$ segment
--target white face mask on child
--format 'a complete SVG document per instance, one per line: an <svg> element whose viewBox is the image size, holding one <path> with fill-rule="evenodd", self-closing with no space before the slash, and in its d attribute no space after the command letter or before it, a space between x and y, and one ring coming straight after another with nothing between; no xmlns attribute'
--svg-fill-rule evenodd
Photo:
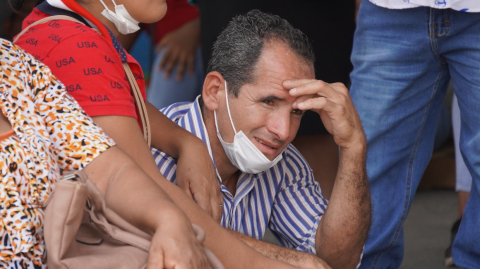
<svg viewBox="0 0 480 269"><path fill-rule="evenodd" d="M225 91L227 108L230 121L235 134L233 143L227 143L222 138L219 131L216 116L216 111L214 111L215 124L218 137L227 156L234 166L243 172L255 174L265 171L277 164L282 158L282 154L280 154L271 162L248 138L242 131L236 132L230 113L228 99L227 85L225 80Z"/></svg>
<svg viewBox="0 0 480 269"><path fill-rule="evenodd" d="M116 27L119 32L124 35L136 32L141 28L137 25L140 23L130 16L130 15L123 5L117 5L114 0L111 0L115 6L115 12L108 9L108 8L102 0L100 1L105 8L101 14L110 21L115 24Z"/></svg>

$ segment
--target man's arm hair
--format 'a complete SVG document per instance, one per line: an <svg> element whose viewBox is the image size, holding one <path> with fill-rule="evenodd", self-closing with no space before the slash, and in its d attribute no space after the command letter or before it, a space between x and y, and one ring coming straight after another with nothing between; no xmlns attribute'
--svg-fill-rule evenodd
<svg viewBox="0 0 480 269"><path fill-rule="evenodd" d="M334 137L335 143L341 148L338 172L330 198L329 204L318 226L315 238L315 244L317 255L325 261L333 268L355 268L360 259L371 221L371 203L368 182L366 172L366 152L367 146L366 137L362 127L360 118L351 99L348 89L341 83L328 83L318 80L300 79L284 81L283 86L288 89L291 96L306 99L293 104L292 107L304 110L313 110L319 114L325 127Z"/></svg>
<svg viewBox="0 0 480 269"><path fill-rule="evenodd" d="M234 236L244 242L251 247L261 254L268 258L279 261L287 263L299 268L304 269L330 269L326 262L314 255L304 252L302 252L282 247L262 241L252 238L248 236L232 230L227 230Z"/></svg>
<svg viewBox="0 0 480 269"><path fill-rule="evenodd" d="M369 188L366 171L366 146L362 145L354 149L342 149L340 153L340 159L339 168L329 204L321 221L317 230L316 239L316 247L317 255L325 261L333 268L355 268L359 262L367 236L371 220L371 204Z"/></svg>

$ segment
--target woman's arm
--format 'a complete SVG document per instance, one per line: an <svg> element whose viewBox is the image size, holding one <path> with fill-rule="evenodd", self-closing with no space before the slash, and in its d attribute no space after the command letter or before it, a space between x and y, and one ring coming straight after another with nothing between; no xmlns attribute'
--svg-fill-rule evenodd
<svg viewBox="0 0 480 269"><path fill-rule="evenodd" d="M189 220L185 215L173 202L164 191L150 179L132 160L116 147L112 147L90 162L83 170L96 185L104 197L108 206L129 222L143 230L153 235L150 248L147 268L151 269L172 268L210 268L201 245L196 239Z"/></svg>
<svg viewBox="0 0 480 269"><path fill-rule="evenodd" d="M134 160L143 171L159 185L168 194L178 207L184 211L192 223L199 225L206 232L206 239L204 243L208 248L212 250L225 266L227 268L293 268L293 267L283 263L266 258L230 234L216 222L189 197L178 187L164 178L159 171L153 159L150 151L144 140L136 119L130 117L114 116L103 116L92 118L105 132L109 136L114 139L118 147ZM127 190L131 193L137 193L140 197L145 197L137 185ZM135 183L137 178L133 177L129 179ZM108 160L108 165L112 164L113 160ZM148 192L158 190L158 188L153 188Z"/></svg>
<svg viewBox="0 0 480 269"><path fill-rule="evenodd" d="M185 130L173 122L151 104L147 102L147 109L149 117L152 134L152 146L160 150L177 159L177 185L189 196L193 198L202 209L203 209L219 223L223 213L223 208L219 207L219 203L223 203L223 199L212 161L204 142L189 132Z"/></svg>

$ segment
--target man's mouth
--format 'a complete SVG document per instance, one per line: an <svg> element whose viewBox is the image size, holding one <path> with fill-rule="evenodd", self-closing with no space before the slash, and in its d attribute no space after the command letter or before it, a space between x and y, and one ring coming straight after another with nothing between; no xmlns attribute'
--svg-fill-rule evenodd
<svg viewBox="0 0 480 269"><path fill-rule="evenodd" d="M257 141L263 145L264 145L269 148L275 150L277 149L277 147L273 147L273 146L267 144L261 140L257 138L255 138Z"/></svg>

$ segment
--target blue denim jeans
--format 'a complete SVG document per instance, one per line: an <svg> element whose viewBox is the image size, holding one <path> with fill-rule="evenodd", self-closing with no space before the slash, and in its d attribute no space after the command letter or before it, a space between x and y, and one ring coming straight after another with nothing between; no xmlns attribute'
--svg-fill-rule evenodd
<svg viewBox="0 0 480 269"><path fill-rule="evenodd" d="M181 81L176 80L178 66L175 66L172 71L169 78L164 77L165 71L159 69L160 64L166 50L165 46L155 57L151 72L151 77L149 87L147 94L147 100L158 109L165 107L177 102L188 101L192 102L202 92L204 78L203 65L200 46L198 47L195 54L194 67L194 73L190 75L186 70Z"/></svg>
<svg viewBox="0 0 480 269"><path fill-rule="evenodd" d="M370 183L373 209L372 225L366 245L361 268L399 268L403 257L403 226L417 187L432 154L436 126L450 78L455 89L462 117L460 146L467 166L473 177L472 191L454 244L453 257L455 264L465 268L480 268L480 56L480 13L465 13L448 9L442 10L423 7L399 10L385 9L363 0L360 8L351 59L354 66L351 76L351 95L361 118L368 142L367 169Z"/></svg>

